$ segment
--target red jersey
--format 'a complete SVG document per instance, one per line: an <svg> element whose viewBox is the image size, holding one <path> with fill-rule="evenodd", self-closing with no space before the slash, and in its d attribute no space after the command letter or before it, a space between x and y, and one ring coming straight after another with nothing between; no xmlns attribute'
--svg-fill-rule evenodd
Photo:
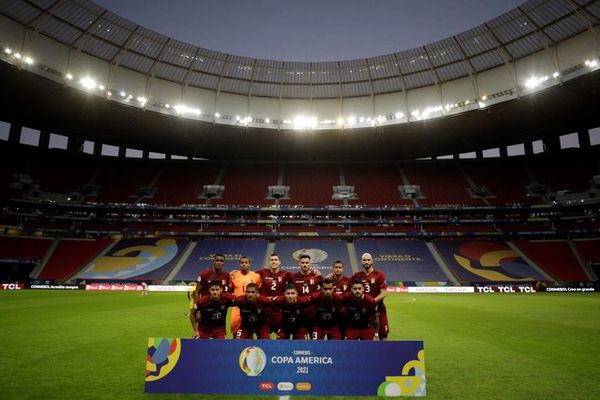
<svg viewBox="0 0 600 400"><path fill-rule="evenodd" d="M209 295L206 295L199 298L196 303L196 308L200 313L199 325L203 331L209 331L221 328L225 328L225 323L227 310L233 303L235 297L229 294L222 293L220 299L217 301L212 301Z"/></svg>
<svg viewBox="0 0 600 400"><path fill-rule="evenodd" d="M265 316L267 307L273 304L270 298L263 296L258 296L254 302L249 302L246 298L246 296L239 296L235 298L235 305L240 308L241 325L248 330L254 330L262 325L266 324L266 320Z"/></svg>
<svg viewBox="0 0 600 400"><path fill-rule="evenodd" d="M223 291L226 292L229 290L229 286L230 274L224 271L218 273L212 268L208 268L200 273L198 279L198 283L200 286L200 296L209 295L209 290L210 282L214 280L220 281L223 286Z"/></svg>
<svg viewBox="0 0 600 400"><path fill-rule="evenodd" d="M295 332L298 328L307 326L305 311L309 303L309 299L305 297L298 297L296 303L292 304L287 303L284 296L278 296L273 299L273 304L281 309L281 328L289 332Z"/></svg>
<svg viewBox="0 0 600 400"><path fill-rule="evenodd" d="M292 277L290 271L284 271L280 269L277 273L273 273L270 269L266 268L265 269L259 270L258 273L260 275L262 283L260 289L260 294L266 296L271 297L283 295L286 284L292 281Z"/></svg>
<svg viewBox="0 0 600 400"><path fill-rule="evenodd" d="M324 330L329 330L338 325L340 321L341 315L340 313L343 306L343 297L335 294L330 298L326 299L321 292L311 294L311 306L313 318L313 324Z"/></svg>
<svg viewBox="0 0 600 400"><path fill-rule="evenodd" d="M343 275L338 278L337 279L335 275L332 275L331 278L333 282L334 286L334 293L340 295L350 290L350 286L351 280L350 278Z"/></svg>
<svg viewBox="0 0 600 400"><path fill-rule="evenodd" d="M356 273L352 276L351 281L358 280L362 281L365 289L364 293L376 298L382 291L387 289L386 279L384 273L378 270L374 269L369 275L364 271Z"/></svg>
<svg viewBox="0 0 600 400"><path fill-rule="evenodd" d="M307 296L320 291L322 279L322 276L317 276L314 271L310 271L309 273L305 275L300 271L292 274L292 283L294 283L298 291L299 296Z"/></svg>
<svg viewBox="0 0 600 400"><path fill-rule="evenodd" d="M377 304L374 299L374 298L366 294L362 299L357 301L352 293L348 292L343 295L343 301L346 311L346 326L358 329L365 329L373 326L374 318L376 314Z"/></svg>

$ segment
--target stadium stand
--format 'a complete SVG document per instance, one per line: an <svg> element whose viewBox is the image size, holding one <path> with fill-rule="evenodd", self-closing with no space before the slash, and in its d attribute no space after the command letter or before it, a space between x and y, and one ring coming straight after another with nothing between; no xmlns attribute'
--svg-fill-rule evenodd
<svg viewBox="0 0 600 400"><path fill-rule="evenodd" d="M117 161L105 162L101 165L100 171L94 182L99 186L98 196L89 198L90 200L105 203L135 203L140 196L136 194L137 190L143 187L147 187L153 178L158 172L157 168L150 163L142 163Z"/></svg>
<svg viewBox="0 0 600 400"><path fill-rule="evenodd" d="M462 176L455 163L441 162L443 163L430 163L408 164L403 165L402 169L411 185L419 185L423 198L417 198L418 203L423 206L433 206L453 204L458 205L486 205L481 199L471 197L467 189L469 185L464 176Z"/></svg>
<svg viewBox="0 0 600 400"><path fill-rule="evenodd" d="M540 267L557 280L566 282L571 281L587 281L589 278L582 269L570 248L568 242L564 240L542 241L530 241L519 239L513 242Z"/></svg>
<svg viewBox="0 0 600 400"><path fill-rule="evenodd" d="M340 185L340 178L337 165L316 165L308 164L296 165L292 164L285 167L284 171L283 186L289 186L289 199L280 199L278 204L287 205L320 206L335 205L343 204L342 200L332 200L333 188L331 187Z"/></svg>
<svg viewBox="0 0 600 400"><path fill-rule="evenodd" d="M0 259L5 260L30 261L37 262L43 259L51 245L53 241L52 239L44 238L11 237L5 236L0 236Z"/></svg>
<svg viewBox="0 0 600 400"><path fill-rule="evenodd" d="M485 187L489 191L490 195L487 199L491 205L528 204L538 204L542 203L542 199L538 196L529 196L526 187L532 183L528 173L520 159L506 160L493 159L491 160L464 162L463 168L476 186Z"/></svg>
<svg viewBox="0 0 600 400"><path fill-rule="evenodd" d="M68 279L91 261L113 241L110 239L86 240L76 239L62 239L54 250L50 258L39 275L39 279L57 279L64 280Z"/></svg>
<svg viewBox="0 0 600 400"><path fill-rule="evenodd" d="M204 185L210 185L214 184L220 169L218 165L190 162L176 162L172 163L166 163L164 172L161 174L156 183L156 191L152 197L145 201L152 204L162 204L170 206L177 206L185 204L202 204L206 203L206 199L200 198L202 194Z"/></svg>
<svg viewBox="0 0 600 400"><path fill-rule="evenodd" d="M214 199L210 201L210 204L218 205L222 204L229 205L237 205L262 206L276 203L274 199L266 199L269 186L277 185L278 170L277 166L271 165L227 165L222 179L220 183L224 188L222 199Z"/></svg>
<svg viewBox="0 0 600 400"><path fill-rule="evenodd" d="M361 204L369 206L400 205L413 205L412 199L402 199L398 186L403 184L397 166L391 165L372 165L366 164L362 165L354 164L344 166L343 170L345 175L345 180L347 185L354 186L358 198L355 200L348 200L349 204Z"/></svg>
<svg viewBox="0 0 600 400"><path fill-rule="evenodd" d="M591 238L587 239L575 239L574 243L577 249L581 255L588 264L593 263L600 263L600 239L596 238Z"/></svg>

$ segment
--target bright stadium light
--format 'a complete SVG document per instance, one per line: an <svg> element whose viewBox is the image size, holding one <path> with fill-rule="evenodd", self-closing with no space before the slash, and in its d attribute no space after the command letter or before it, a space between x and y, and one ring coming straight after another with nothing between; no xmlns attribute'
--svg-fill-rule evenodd
<svg viewBox="0 0 600 400"><path fill-rule="evenodd" d="M148 101L147 98L146 98L142 96L138 96L137 99L140 104L141 104L142 108L147 102Z"/></svg>
<svg viewBox="0 0 600 400"><path fill-rule="evenodd" d="M34 60L30 57L29 56L25 56L23 60L25 64L29 65L33 65L34 64Z"/></svg>
<svg viewBox="0 0 600 400"><path fill-rule="evenodd" d="M356 124L356 117L352 116L350 116L347 121L349 126L352 126Z"/></svg>
<svg viewBox="0 0 600 400"><path fill-rule="evenodd" d="M217 112L215 114L214 112L214 117L217 118L221 118L221 114Z"/></svg>
<svg viewBox="0 0 600 400"><path fill-rule="evenodd" d="M396 112L395 117L397 119L402 119L404 116L405 115L401 112Z"/></svg>
<svg viewBox="0 0 600 400"><path fill-rule="evenodd" d="M266 124L270 124L270 122L271 122L269 118L266 118L265 121Z"/></svg>
<svg viewBox="0 0 600 400"><path fill-rule="evenodd" d="M123 91L120 91L119 95L124 98L128 95Z"/></svg>
<svg viewBox="0 0 600 400"><path fill-rule="evenodd" d="M296 116L293 121L293 125L294 129L311 129L317 126L317 119L314 117L307 117L300 115L302 116Z"/></svg>
<svg viewBox="0 0 600 400"><path fill-rule="evenodd" d="M480 101L478 103L479 108L485 108L486 106L486 104L484 102Z"/></svg>
<svg viewBox="0 0 600 400"><path fill-rule="evenodd" d="M104 85L100 85L98 86L101 91L104 91L105 90L105 86Z"/></svg>
<svg viewBox="0 0 600 400"><path fill-rule="evenodd" d="M360 117L359 118L359 123L363 123L365 122L365 118L362 116Z"/></svg>
<svg viewBox="0 0 600 400"><path fill-rule="evenodd" d="M594 59L590 60L586 60L585 62L585 65L592 69L593 69L599 66L598 60Z"/></svg>
<svg viewBox="0 0 600 400"><path fill-rule="evenodd" d="M9 48L5 48L4 51L6 54L12 54L12 50Z"/></svg>
<svg viewBox="0 0 600 400"><path fill-rule="evenodd" d="M201 110L198 108L189 107L185 105L181 104L180 104L173 107L176 113L179 114L192 114L198 116L201 114Z"/></svg>
<svg viewBox="0 0 600 400"><path fill-rule="evenodd" d="M74 79L73 78L73 75L71 73L67 73L65 76L65 79L70 80Z"/></svg>
<svg viewBox="0 0 600 400"><path fill-rule="evenodd" d="M14 53L14 57L17 59L21 59L22 57L23 56L19 53Z"/></svg>
<svg viewBox="0 0 600 400"><path fill-rule="evenodd" d="M487 100L487 96L485 95L481 97L482 102L483 101L486 101Z"/></svg>
<svg viewBox="0 0 600 400"><path fill-rule="evenodd" d="M533 89L539 86L539 82L537 78L533 77L532 77L525 81L525 86L530 89Z"/></svg>
<svg viewBox="0 0 600 400"><path fill-rule="evenodd" d="M553 78L556 79L559 77L560 77L560 73L557 71L555 71L552 75Z"/></svg>
<svg viewBox="0 0 600 400"><path fill-rule="evenodd" d="M97 84L95 80L88 76L86 76L80 80L80 84L86 89L89 90L93 90L96 88Z"/></svg>

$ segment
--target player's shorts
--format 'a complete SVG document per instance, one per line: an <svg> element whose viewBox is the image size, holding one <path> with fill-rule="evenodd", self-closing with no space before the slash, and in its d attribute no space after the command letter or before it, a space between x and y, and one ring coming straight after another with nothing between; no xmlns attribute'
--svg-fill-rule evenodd
<svg viewBox="0 0 600 400"><path fill-rule="evenodd" d="M278 311L271 311L265 314L265 316L267 325L269 328L270 332L274 332L276 333L281 325L281 321L282 317L281 313Z"/></svg>
<svg viewBox="0 0 600 400"><path fill-rule="evenodd" d="M352 327L346 326L345 333L345 340L374 340L375 332L374 327L370 327L361 329Z"/></svg>
<svg viewBox="0 0 600 400"><path fill-rule="evenodd" d="M313 340L324 340L326 335L329 340L341 340L342 338L340 327L336 326L330 329L323 329L313 324L311 338Z"/></svg>
<svg viewBox="0 0 600 400"><path fill-rule="evenodd" d="M389 331L388 319L387 315L387 311L384 303L383 302L378 304L379 326L379 330L378 334L380 339L384 339L388 337Z"/></svg>
<svg viewBox="0 0 600 400"><path fill-rule="evenodd" d="M201 326L199 326L199 339L225 339L226 335L226 329L224 328L210 329L206 329Z"/></svg>
<svg viewBox="0 0 600 400"><path fill-rule="evenodd" d="M289 340L290 336L295 340L308 340L309 338L308 329L305 327L298 327L295 331L289 330L282 328L277 331L277 339L282 340Z"/></svg>
<svg viewBox="0 0 600 400"><path fill-rule="evenodd" d="M242 326L240 328L234 335L234 339L253 339L253 335L256 334L256 339L270 339L270 333L268 325L265 324L259 327L253 328L249 328Z"/></svg>

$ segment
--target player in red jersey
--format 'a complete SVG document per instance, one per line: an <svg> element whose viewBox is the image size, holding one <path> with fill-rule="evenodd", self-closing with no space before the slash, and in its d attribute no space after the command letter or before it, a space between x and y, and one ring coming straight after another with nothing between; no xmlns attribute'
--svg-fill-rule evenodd
<svg viewBox="0 0 600 400"><path fill-rule="evenodd" d="M342 294L350 290L350 283L351 281L349 277L343 275L344 269L343 261L337 260L332 263L332 270L331 279L334 285L334 293L341 295Z"/></svg>
<svg viewBox="0 0 600 400"><path fill-rule="evenodd" d="M365 253L361 256L361 260L364 271L359 272L354 274L351 279L353 281L358 280L362 281L364 285L365 293L374 298L377 303L377 308L379 323L379 328L378 335L381 340L386 340L389 333L388 319L385 305L383 300L387 294L387 288L386 279L384 273L378 270L374 269L372 257L370 253Z"/></svg>
<svg viewBox="0 0 600 400"><path fill-rule="evenodd" d="M270 333L266 318L266 308L272 304L271 298L263 296L259 296L258 291L258 285L254 283L249 283L245 289L245 294L235 298L235 305L239 307L241 319L240 328L234 334L234 339L252 339L255 334L258 339L270 339Z"/></svg>
<svg viewBox="0 0 600 400"><path fill-rule="evenodd" d="M225 324L227 311L234 301L234 296L223 292L223 287L220 280L213 280L209 285L209 295L201 296L196 303L196 311L198 323L195 336L196 338L205 339L213 338L214 339L225 339L226 331Z"/></svg>
<svg viewBox="0 0 600 400"><path fill-rule="evenodd" d="M284 290L286 285L291 282L292 278L291 273L280 269L281 263L278 254L271 254L269 258L269 268L265 268L259 271L258 272L261 278L260 294L264 296L271 297L280 296L284 294ZM267 310L267 322L269 326L270 332L277 332L280 322L281 314L279 308L275 307L269 307Z"/></svg>
<svg viewBox="0 0 600 400"><path fill-rule="evenodd" d="M309 304L309 298L298 296L298 291L296 287L293 283L286 284L284 295L275 297L272 303L280 308L281 314L280 326L277 332L277 339L291 339L289 338L304 340L308 339L307 318L306 319L307 308Z"/></svg>
<svg viewBox="0 0 600 400"><path fill-rule="evenodd" d="M377 331L378 327L377 312L377 305L374 299L365 292L364 284L360 280L352 281L351 288L351 292L343 294L343 299L345 307L345 340L378 340L378 336Z"/></svg>
<svg viewBox="0 0 600 400"><path fill-rule="evenodd" d="M197 280L200 287L198 296L203 296L208 294L210 284L213 280L217 280L221 281L223 287L226 293L228 291L230 275L222 269L224 268L225 256L219 253L213 256L213 266L201 272Z"/></svg>
<svg viewBox="0 0 600 400"><path fill-rule="evenodd" d="M300 296L307 296L320 291L320 285L323 278L313 270L311 270L311 257L306 254L299 255L299 271L293 274L292 275L292 283L295 284Z"/></svg>
<svg viewBox="0 0 600 400"><path fill-rule="evenodd" d="M311 306L312 328L311 336L313 340L324 340L326 336L330 340L341 340L342 336L340 328L341 318L341 312L343 307L342 296L334 293L334 286L333 281L329 278L325 278L322 282L321 291L316 293L311 294Z"/></svg>

